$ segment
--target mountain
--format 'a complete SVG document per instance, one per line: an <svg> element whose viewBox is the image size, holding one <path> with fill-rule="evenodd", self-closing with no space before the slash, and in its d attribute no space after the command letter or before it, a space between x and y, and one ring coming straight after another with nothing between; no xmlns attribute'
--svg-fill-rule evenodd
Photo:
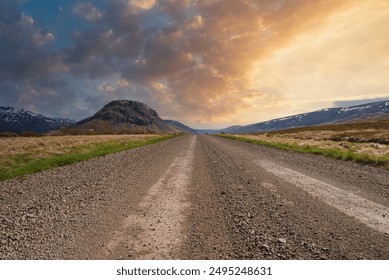
<svg viewBox="0 0 389 280"><path fill-rule="evenodd" d="M102 134L135 133L177 133L181 131L178 128L162 120L155 111L145 104L139 102L124 100L117 100L111 102L106 105L93 116L76 123L73 127L64 130L64 132L79 134L91 133Z"/></svg>
<svg viewBox="0 0 389 280"><path fill-rule="evenodd" d="M188 126L180 122L172 120L163 120L166 122L180 130L182 133L191 134L215 134L220 133L221 130L213 129L195 129Z"/></svg>
<svg viewBox="0 0 389 280"><path fill-rule="evenodd" d="M51 118L25 110L21 109L16 109L12 107L6 107L0 106L0 132L12 132L19 133L28 131L40 133L45 133L49 131L58 129L62 127L73 125L76 122L71 120L58 118Z"/></svg>
<svg viewBox="0 0 389 280"><path fill-rule="evenodd" d="M190 134L199 134L198 130L190 128L191 127L187 126L180 122L172 120L165 120L163 121L169 124L179 130L183 133Z"/></svg>
<svg viewBox="0 0 389 280"><path fill-rule="evenodd" d="M176 133L203 134L205 133L214 134L223 132L233 134L269 131L299 127L352 122L364 119L380 117L389 118L389 100L348 107L328 108L312 112L290 116L244 126L232 126L224 129L216 130L204 130L191 128L177 121L171 120L162 120L155 111L143 103L125 100L111 101L93 116L78 122L66 119L46 117L26 110L0 106L0 132L14 132L18 133L29 131L44 133L61 128L62 133L82 134L137 133Z"/></svg>
<svg viewBox="0 0 389 280"><path fill-rule="evenodd" d="M215 129L193 129L195 130L197 134L217 134L221 132L221 130Z"/></svg>
<svg viewBox="0 0 389 280"><path fill-rule="evenodd" d="M244 126L234 126L219 130L231 134L248 133L277 130L297 127L327 124L344 123L367 118L384 116L389 117L389 101L380 101L356 106L333 108L327 108L312 112L290 116Z"/></svg>

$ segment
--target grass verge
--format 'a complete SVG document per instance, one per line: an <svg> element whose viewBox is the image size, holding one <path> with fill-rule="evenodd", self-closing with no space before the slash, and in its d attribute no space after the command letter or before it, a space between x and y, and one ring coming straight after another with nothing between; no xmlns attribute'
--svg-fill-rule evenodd
<svg viewBox="0 0 389 280"><path fill-rule="evenodd" d="M301 153L306 153L325 156L326 157L348 161L352 161L365 164L369 164L383 167L389 171L389 157L385 155L373 155L365 153L358 153L353 151L349 149L345 150L333 148L324 148L315 146L307 145L300 145L288 143L278 143L270 141L249 139L244 137L231 135L223 135L221 134L217 136L226 138L265 146L272 147L284 150L293 151Z"/></svg>
<svg viewBox="0 0 389 280"><path fill-rule="evenodd" d="M4 158L0 161L0 181L1 181L49 169L74 163L105 155L156 143L175 137L177 135L168 135L145 140L110 141L101 143L94 143L72 147L66 154L50 154L42 158L36 156L35 152L25 153L11 156Z"/></svg>

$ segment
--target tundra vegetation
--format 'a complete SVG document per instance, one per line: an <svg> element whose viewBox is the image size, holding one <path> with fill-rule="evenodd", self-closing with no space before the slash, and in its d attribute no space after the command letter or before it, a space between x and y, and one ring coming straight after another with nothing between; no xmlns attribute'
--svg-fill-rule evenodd
<svg viewBox="0 0 389 280"><path fill-rule="evenodd" d="M144 135L80 135L29 137L14 137L0 138L0 180L6 180L15 177L41 171L60 166L66 165L104 155L159 142L173 137L176 135L157 135L148 134Z"/></svg>
<svg viewBox="0 0 389 280"><path fill-rule="evenodd" d="M304 153L311 153L337 159L352 161L380 166L389 169L389 119L376 120L343 124L326 125L309 127L303 127L277 131L250 134L232 135L219 135L223 137L272 147Z"/></svg>

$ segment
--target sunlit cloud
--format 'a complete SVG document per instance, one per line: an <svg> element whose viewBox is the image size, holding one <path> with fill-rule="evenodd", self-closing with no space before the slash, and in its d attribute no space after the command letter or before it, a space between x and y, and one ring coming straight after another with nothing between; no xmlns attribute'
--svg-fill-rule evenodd
<svg viewBox="0 0 389 280"><path fill-rule="evenodd" d="M337 100L347 100L376 98L389 95L389 82L387 78L389 74L389 59L387 51L389 47L389 41L386 35L386 28L389 24L389 5L384 1L360 1L349 7L342 9L330 16L317 28L301 34L290 44L275 50L268 56L260 60L256 63L252 78L256 88L265 92L265 88L278 91L281 98L287 100L290 105L288 110L280 109L279 114L302 112L323 107L331 107Z"/></svg>
<svg viewBox="0 0 389 280"><path fill-rule="evenodd" d="M64 8L60 13L70 15L84 25L75 26L69 36L71 43L62 49L53 47L63 34L36 20L33 14L22 11L21 3L0 0L0 10L5 11L0 16L0 64L0 97L10 105L33 106L41 113L69 112L67 117L79 119L92 114L112 99L125 98L147 103L164 117L178 120L195 127L219 127L237 124L247 124L287 115L331 106L338 101L374 99L389 95L389 38L386 30L389 25L389 2L384 0L365 1L347 0L310 1L306 0L266 0L260 1L212 0L208 1L188 0L144 0L72 1L70 11ZM44 105L38 98L51 100L52 106ZM63 110L76 100L78 105L71 110ZM54 82L43 85L44 79ZM69 102L63 102L69 94Z"/></svg>
<svg viewBox="0 0 389 280"><path fill-rule="evenodd" d="M155 0L128 0L128 4L130 9L134 12L135 12L142 10L149 10L153 8L156 4L157 1Z"/></svg>
<svg viewBox="0 0 389 280"><path fill-rule="evenodd" d="M84 19L90 21L97 21L101 19L102 18L102 14L101 13L93 4L89 2L81 1L76 5L74 6L73 11L75 14Z"/></svg>

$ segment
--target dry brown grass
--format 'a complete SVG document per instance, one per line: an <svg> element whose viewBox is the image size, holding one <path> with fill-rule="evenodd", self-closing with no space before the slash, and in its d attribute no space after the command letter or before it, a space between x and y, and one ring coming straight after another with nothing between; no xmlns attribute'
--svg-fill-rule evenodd
<svg viewBox="0 0 389 280"><path fill-rule="evenodd" d="M148 135L102 135L88 136L84 135L80 136L60 136L4 138L0 139L0 181L37 172L86 160L96 157L102 156L152 144L172 138L178 135Z"/></svg>
<svg viewBox="0 0 389 280"><path fill-rule="evenodd" d="M247 135L240 135L246 138L257 140L270 141L278 143L283 143L294 144L302 146L306 145L323 148L349 150L358 153L365 153L375 155L385 155L389 156L389 120L385 119L381 120L360 122L344 124L297 128L272 132Z"/></svg>
<svg viewBox="0 0 389 280"><path fill-rule="evenodd" d="M336 141L320 139L317 135L311 138L307 136L301 137L296 137L284 135L282 137L276 136L270 136L266 134L250 135L237 135L248 139L268 141L278 143L295 144L301 146L307 145L310 146L323 148L334 149L350 150L359 153L367 153L375 155L389 155L389 145L382 144L376 143L360 143L344 141Z"/></svg>
<svg viewBox="0 0 389 280"><path fill-rule="evenodd" d="M160 135L144 134L146 135L82 135L54 136L32 137L22 137L0 138L0 159L22 154L33 153L35 157L44 157L51 154L66 154L73 147L74 147L96 143L113 142L135 140L148 140L153 138L160 137Z"/></svg>

